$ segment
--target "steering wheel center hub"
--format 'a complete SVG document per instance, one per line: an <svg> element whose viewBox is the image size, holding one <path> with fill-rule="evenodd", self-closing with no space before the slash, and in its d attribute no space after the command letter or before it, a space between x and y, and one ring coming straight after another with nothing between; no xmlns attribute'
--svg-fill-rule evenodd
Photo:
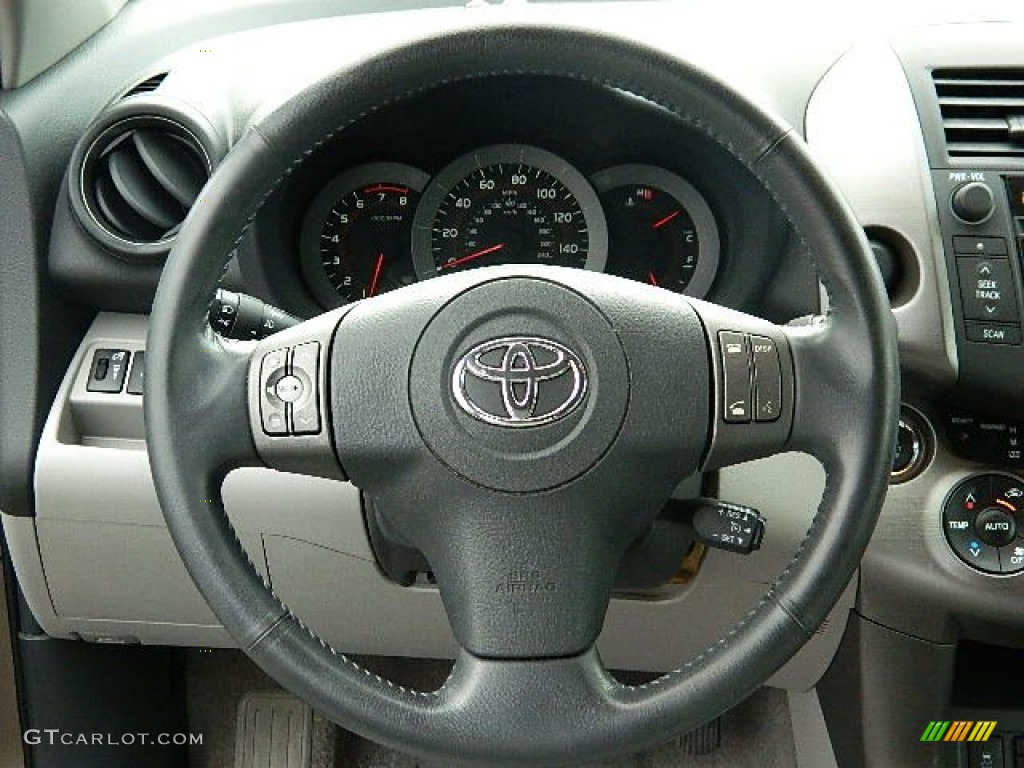
<svg viewBox="0 0 1024 768"><path fill-rule="evenodd" d="M608 319L589 301L567 287L540 279L510 277L484 283L459 295L434 316L419 339L412 361L409 386L411 407L418 432L433 454L458 475L489 489L517 493L539 492L568 483L590 469L609 449L621 427L630 400L628 366L625 353Z"/></svg>

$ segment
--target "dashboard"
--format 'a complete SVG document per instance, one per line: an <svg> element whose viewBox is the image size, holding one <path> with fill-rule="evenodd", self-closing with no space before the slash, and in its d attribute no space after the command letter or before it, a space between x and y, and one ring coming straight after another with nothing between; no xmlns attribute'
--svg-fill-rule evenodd
<svg viewBox="0 0 1024 768"><path fill-rule="evenodd" d="M144 442L141 389L91 387L98 361L123 353L125 378L142 374L149 309L178 225L203 199L203 184L258 118L323 74L422 33L473 25L482 13L514 22L558 22L623 35L706 68L793 126L848 201L875 251L899 331L904 409L893 484L859 576L830 620L772 683L800 695L818 684L824 714L846 750L870 730L880 754L848 756L848 765L912 765L922 725L938 717L1000 721L1024 735L1011 683L966 662L963 646L1024 650L1023 460L1024 168L1019 125L1024 84L1019 11L981 8L839 10L794 2L791 14L755 8L740 29L729 10L688 2L554 4L533 8L451 8L342 15L328 2L269 3L248 22L205 3L169 27L165 2L137 0L92 43L28 86L0 96L0 231L4 232L0 316L13 331L0 338L0 410L8 421L0 438L0 495L6 539L28 605L43 629L54 636L108 642L219 646L232 644L196 591L173 549L153 491ZM483 71L480 78L394 99L339 130L301 159L240 237L221 284L304 319L447 273L509 262L603 271L785 323L828 312L813 260L763 187L722 148L644 97L579 81ZM372 654L449 657L454 648L440 602L426 575L406 587L384 577L369 538L362 500L350 485L252 468L231 473L224 485L229 517L256 566L292 608L339 647ZM827 483L814 456L789 454L692 480L680 493L708 492L762 509L769 523L764 548L737 568L713 553L671 585L617 595L607 618L600 652L615 667L669 670L741 618L797 550ZM682 22L665 24L666 7Z"/></svg>

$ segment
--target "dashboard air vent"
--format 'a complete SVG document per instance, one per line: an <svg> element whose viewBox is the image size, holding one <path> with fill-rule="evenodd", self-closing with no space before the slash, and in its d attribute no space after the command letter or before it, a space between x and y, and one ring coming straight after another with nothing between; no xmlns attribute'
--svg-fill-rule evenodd
<svg viewBox="0 0 1024 768"><path fill-rule="evenodd" d="M193 132L174 120L153 115L140 115L118 121L102 131L84 151L80 168L80 195L89 220L120 243L122 250L131 250L133 245L142 246L164 243L175 234L211 173L211 162L203 145Z"/></svg>
<svg viewBox="0 0 1024 768"><path fill-rule="evenodd" d="M1024 69L946 69L933 71L933 78L943 122L947 151L951 158L1024 158Z"/></svg>
<svg viewBox="0 0 1024 768"><path fill-rule="evenodd" d="M149 93L156 91L169 74L165 72L156 74L134 85L124 94L122 98L127 98L135 95Z"/></svg>

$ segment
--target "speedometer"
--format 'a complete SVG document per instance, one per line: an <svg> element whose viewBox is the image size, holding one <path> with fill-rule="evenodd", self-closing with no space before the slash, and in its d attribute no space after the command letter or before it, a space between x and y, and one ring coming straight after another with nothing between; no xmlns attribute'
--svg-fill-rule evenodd
<svg viewBox="0 0 1024 768"><path fill-rule="evenodd" d="M538 148L519 145L495 145L461 157L444 169L426 190L414 222L413 255L416 270L421 279L478 266L509 263L544 264L603 271L607 254L607 226L598 198L586 179L563 159Z"/></svg>

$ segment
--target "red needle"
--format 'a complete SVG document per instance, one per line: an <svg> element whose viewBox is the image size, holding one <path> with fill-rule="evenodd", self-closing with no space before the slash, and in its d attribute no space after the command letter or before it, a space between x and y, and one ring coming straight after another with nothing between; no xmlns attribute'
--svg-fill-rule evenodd
<svg viewBox="0 0 1024 768"><path fill-rule="evenodd" d="M376 264L369 289L369 297L375 296L377 291L378 285L384 262L384 254L380 253L377 258Z"/></svg>
<svg viewBox="0 0 1024 768"><path fill-rule="evenodd" d="M680 210L676 210L663 218L659 220L652 225L652 229L657 229L667 224L673 220L682 213Z"/></svg>
<svg viewBox="0 0 1024 768"><path fill-rule="evenodd" d="M653 272L649 271L648 274L648 279L651 284L656 287L659 285L655 276Z"/></svg>
<svg viewBox="0 0 1024 768"><path fill-rule="evenodd" d="M438 266L438 270L452 268L484 256L502 250L505 246L504 242L477 251L462 257L453 261L447 262Z"/></svg>

